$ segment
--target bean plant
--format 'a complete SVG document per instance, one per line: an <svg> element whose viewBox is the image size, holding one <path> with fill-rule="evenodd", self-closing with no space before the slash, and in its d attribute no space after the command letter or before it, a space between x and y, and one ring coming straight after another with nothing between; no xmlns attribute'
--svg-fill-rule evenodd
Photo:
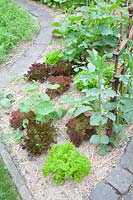
<svg viewBox="0 0 133 200"><path fill-rule="evenodd" d="M83 89L84 97L78 100L71 97L65 96L61 97L65 103L69 103L72 107L71 112L75 117L87 111L91 114L90 121L90 125L97 127L97 134L93 135L90 140L91 143L96 144L100 146L99 153L101 156L112 148L110 147L118 147L120 139L126 142L127 138L123 132L126 129L125 122L130 124L133 119L133 95L132 91L133 86L132 65L128 69L125 75L120 75L116 74L115 76L120 78L119 79L122 83L122 92L115 92L112 88L105 85L105 81L106 75L105 71L108 67L106 60L106 56L100 56L96 50L93 50L90 54L90 58L89 63L85 69L89 71L97 71L96 82L96 87L89 89ZM106 128L109 119L113 122L113 130L115 133L113 138L106 134ZM83 84L87 84L85 83L90 79L89 74L87 74L80 77L80 80L83 80ZM116 98L115 103L110 100Z"/></svg>

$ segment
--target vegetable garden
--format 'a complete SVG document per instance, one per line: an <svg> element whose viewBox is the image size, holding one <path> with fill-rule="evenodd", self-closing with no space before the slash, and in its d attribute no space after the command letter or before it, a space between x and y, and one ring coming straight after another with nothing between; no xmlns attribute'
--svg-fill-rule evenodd
<svg viewBox="0 0 133 200"><path fill-rule="evenodd" d="M10 116L7 123L10 127L10 132L6 130L1 136L1 140L7 144L8 148L15 149L16 142L18 143L17 148L32 160L41 158L45 154L44 166L43 167L41 159L42 173L45 178L50 174L50 179L43 178L51 182L51 175L55 184L53 188L57 185L69 184L67 181L72 179L76 182L80 182L84 178L87 182L88 175L92 173L91 167L93 156L89 159L86 152L84 156L82 152L83 145L86 149L91 146L90 150L96 146L96 153L98 157L108 156L110 152L115 152L126 142L130 136L126 134L126 130L132 124L133 118L133 23L132 19L133 15L133 6L131 1L69 1L43 1L49 6L58 7L64 10L68 9L68 7L72 7L60 21L52 23L54 28L53 33L54 37L60 38L56 50L49 52L43 57L44 61L33 63L29 68L27 72L21 80L24 86L24 89L17 88L22 94L16 98L10 92L6 93L1 93L0 98L1 107L5 107L9 110ZM69 94L70 89L74 88L75 93L73 96L73 91ZM5 117L2 122L6 122L7 118ZM60 142L62 137L64 137L62 144ZM6 110L2 108L2 114ZM65 133L60 133L61 129Z"/></svg>

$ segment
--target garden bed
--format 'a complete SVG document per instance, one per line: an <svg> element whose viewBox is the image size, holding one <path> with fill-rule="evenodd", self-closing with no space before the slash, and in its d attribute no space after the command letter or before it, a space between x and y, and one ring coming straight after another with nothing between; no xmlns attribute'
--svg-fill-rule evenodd
<svg viewBox="0 0 133 200"><path fill-rule="evenodd" d="M44 165L45 160L47 156L45 153L40 156L30 157L26 150L22 150L22 148L19 144L15 143L10 139L7 140L5 142L8 149L15 163L26 183L29 189L33 196L37 200L43 200L44 198L48 200L56 200L65 199L73 200L75 199L79 200L84 199L88 199L91 192L99 181L105 178L107 174L111 171L112 168L118 165L120 157L123 153L127 143L120 143L120 147L114 149L110 152L103 156L98 155L98 147L92 144L88 141L84 141L78 148L81 153L85 155L90 159L91 163L91 171L90 175L86 177L79 183L75 183L72 181L66 181L62 186L57 186L52 182L51 177L44 178L42 174L42 169ZM9 131L8 127L10 119L10 115L12 111L16 110L21 99L27 96L26 89L31 83L29 83L24 80L20 80L11 83L9 87L7 85L4 89L4 93L12 93L15 99L12 106L9 110L2 110L1 116L2 116L0 124L0 129L2 134L4 133L8 133ZM65 126L68 122L71 117L68 114L59 121L54 122L54 124L58 129L56 139L57 143L64 143L69 141L66 131L66 127ZM75 97L81 97L81 93L71 84L70 88L65 94ZM133 129L132 124L129 128L128 126L125 133L130 139ZM61 97L57 97L53 99L53 100L57 108L61 101ZM40 92L45 91L44 87L46 83L38 83ZM48 48L50 50L54 48L51 44Z"/></svg>

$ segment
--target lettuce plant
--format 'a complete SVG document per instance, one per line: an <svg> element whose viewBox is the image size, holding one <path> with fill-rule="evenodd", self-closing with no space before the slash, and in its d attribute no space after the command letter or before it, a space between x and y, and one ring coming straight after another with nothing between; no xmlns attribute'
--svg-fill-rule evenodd
<svg viewBox="0 0 133 200"><path fill-rule="evenodd" d="M61 61L61 58L59 52L60 51L53 51L49 53L48 52L45 58L46 65L47 64L51 66L55 65L60 59Z"/></svg>
<svg viewBox="0 0 133 200"><path fill-rule="evenodd" d="M70 83L71 85L72 79L70 77L62 76L50 76L47 80L49 83L54 85L57 84L59 85L59 87L55 89L51 88L53 89L47 89L46 92L50 97L54 97L58 95L61 95L70 88Z"/></svg>
<svg viewBox="0 0 133 200"><path fill-rule="evenodd" d="M42 171L43 171L44 178L45 177L52 173L53 175L53 181L58 185L59 185L63 184L66 179L74 179L75 182L80 182L83 178L83 177L88 175L90 172L90 162L88 158L83 155L82 156L71 142L67 142L69 143L61 144L60 144L53 146L49 152L48 157L46 158L44 167Z"/></svg>
<svg viewBox="0 0 133 200"><path fill-rule="evenodd" d="M104 83L102 84L106 87L107 86L111 86L110 81L112 78L114 74L114 66L112 63L109 67L108 64L106 61L106 56L101 57L101 60L100 57L94 49L93 51L89 51L90 56L88 65L86 67L82 67L85 69L76 74L75 78L74 84L75 82L75 85L78 90L89 89L97 87L97 79L99 75L100 70L101 71L103 75L104 79ZM102 65L103 67L103 68L101 67ZM100 62L99 64L97 63Z"/></svg>

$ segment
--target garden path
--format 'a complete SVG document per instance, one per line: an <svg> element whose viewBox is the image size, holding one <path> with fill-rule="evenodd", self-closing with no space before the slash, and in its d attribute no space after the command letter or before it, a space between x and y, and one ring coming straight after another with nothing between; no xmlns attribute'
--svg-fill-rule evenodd
<svg viewBox="0 0 133 200"><path fill-rule="evenodd" d="M51 26L53 19L49 12L44 9L40 8L40 6L35 4L36 5L31 4L30 1L26 0L15 0L17 3L21 5L26 9L34 16L38 18L40 25L40 31L36 38L34 40L32 45L28 48L26 50L10 67L10 65L2 68L0 68L0 87L1 87L5 86L3 85L13 80L16 76L21 74L27 70L29 66L37 60L42 54L50 43L52 39L52 28Z"/></svg>

